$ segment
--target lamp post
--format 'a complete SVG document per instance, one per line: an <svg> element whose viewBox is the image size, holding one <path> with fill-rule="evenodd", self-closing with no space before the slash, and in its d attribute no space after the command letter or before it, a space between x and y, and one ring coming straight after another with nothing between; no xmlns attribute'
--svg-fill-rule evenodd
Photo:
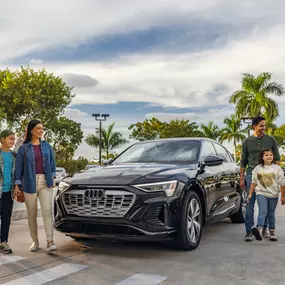
<svg viewBox="0 0 285 285"><path fill-rule="evenodd" d="M102 144L102 121L106 121L106 118L109 117L109 114L92 114L92 117L95 117L95 120L98 121L99 121L99 164L101 164L101 160Z"/></svg>
<svg viewBox="0 0 285 285"><path fill-rule="evenodd" d="M250 137L250 128L249 127L252 123L252 118L250 117L242 117L241 120L242 118L243 122L248 124L248 137Z"/></svg>

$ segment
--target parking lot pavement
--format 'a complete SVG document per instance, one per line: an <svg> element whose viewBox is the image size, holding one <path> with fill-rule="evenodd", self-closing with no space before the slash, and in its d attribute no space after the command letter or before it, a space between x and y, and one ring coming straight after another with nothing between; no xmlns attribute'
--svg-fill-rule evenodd
<svg viewBox="0 0 285 285"><path fill-rule="evenodd" d="M0 284L4 285L59 284L79 285L83 284L102 285L174 285L187 284L196 285L200 284L227 285L231 284L243 285L247 284L254 285L283 285L285 278L284 268L285 262L285 206L279 206L277 213L277 233L280 241L274 243L267 240L261 242L243 243L244 231L244 225L231 224L228 219L204 229L202 241L198 249L191 252L178 251L162 244L119 242L93 241L76 242L60 233L56 232L56 240L58 247L58 252L49 255L45 251L44 232L41 217L39 229L42 249L36 253L29 253L30 240L26 221L13 221L11 233L10 243L14 250L14 256L0 256Z"/></svg>

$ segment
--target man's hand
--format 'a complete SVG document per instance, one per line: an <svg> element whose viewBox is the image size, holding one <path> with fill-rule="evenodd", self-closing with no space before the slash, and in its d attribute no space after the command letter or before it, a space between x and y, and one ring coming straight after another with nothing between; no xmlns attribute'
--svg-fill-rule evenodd
<svg viewBox="0 0 285 285"><path fill-rule="evenodd" d="M248 204L249 203L252 197L251 195L248 195L247 200Z"/></svg>

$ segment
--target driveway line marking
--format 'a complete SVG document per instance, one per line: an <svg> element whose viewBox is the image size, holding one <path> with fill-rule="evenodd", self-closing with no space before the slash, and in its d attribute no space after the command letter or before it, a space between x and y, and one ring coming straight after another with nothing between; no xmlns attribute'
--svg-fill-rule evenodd
<svg viewBox="0 0 285 285"><path fill-rule="evenodd" d="M17 261L25 259L24 257L12 255L0 254L0 265L2 265L10 263L17 262Z"/></svg>
<svg viewBox="0 0 285 285"><path fill-rule="evenodd" d="M155 285L159 284L164 281L167 280L167 277L158 275L144 274L136 274L115 284L116 285Z"/></svg>
<svg viewBox="0 0 285 285"><path fill-rule="evenodd" d="M14 280L1 284L2 285L41 285L46 283L71 274L79 271L88 267L89 266L80 265L76 264L66 263L40 272L23 277Z"/></svg>

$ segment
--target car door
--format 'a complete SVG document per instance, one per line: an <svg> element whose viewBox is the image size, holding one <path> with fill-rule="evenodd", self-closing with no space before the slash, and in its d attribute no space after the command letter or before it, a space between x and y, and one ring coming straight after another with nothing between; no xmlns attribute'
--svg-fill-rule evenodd
<svg viewBox="0 0 285 285"><path fill-rule="evenodd" d="M215 215L226 215L236 207L237 192L235 186L236 166L233 162L229 153L225 147L215 142L214 145L216 152L218 156L224 159L222 166L221 164L222 172L220 178L220 187L216 187L216 192L214 193L215 207Z"/></svg>
<svg viewBox="0 0 285 285"><path fill-rule="evenodd" d="M217 206L218 206L217 201L217 193L219 193L221 185L221 177L224 170L222 164L217 166L205 166L203 173L199 174L197 178L199 179L205 190L207 194L207 218L211 218L215 214ZM202 145L199 164L203 164L207 156L212 156L210 155L218 156L212 142L205 140Z"/></svg>

